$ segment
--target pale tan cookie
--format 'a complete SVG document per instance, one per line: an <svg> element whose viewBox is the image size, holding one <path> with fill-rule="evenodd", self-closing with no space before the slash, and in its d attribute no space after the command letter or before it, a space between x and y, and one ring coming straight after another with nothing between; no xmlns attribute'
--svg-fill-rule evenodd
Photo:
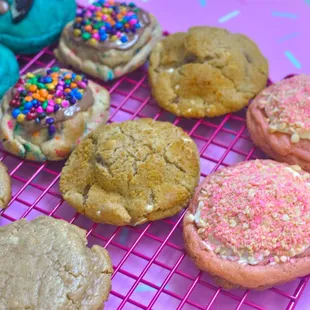
<svg viewBox="0 0 310 310"><path fill-rule="evenodd" d="M102 309L111 289L111 275L113 270L108 252L102 247L95 245L91 249L87 247L86 231L76 226L61 220L57 220L50 217L40 217L30 222L24 219L0 228L0 309L48 309L52 310L69 309L97 310Z"/></svg>
<svg viewBox="0 0 310 310"><path fill-rule="evenodd" d="M310 171L310 102L309 98L310 94L310 75L300 75L279 82L262 91L253 101L250 105L247 112L247 126L252 139L255 145L259 146L265 153L276 160L299 165L305 170Z"/></svg>
<svg viewBox="0 0 310 310"><path fill-rule="evenodd" d="M21 78L22 82L9 90L3 98L0 110L0 134L5 150L15 155L26 159L40 162L48 160L55 161L67 158L80 139L101 124L107 121L109 114L110 96L107 90L103 87L89 80L82 99L76 100L76 104L72 105L66 100L68 105L66 108L59 104L60 109L55 113L47 114L46 118L42 120L40 124L36 124L34 119L28 121L27 116L22 113L22 121L19 120L20 115L16 118L12 117L14 108L11 103L15 96L18 96L18 89L26 87L25 80L29 81L29 76L40 74L46 77L48 69L39 69L32 73L28 73ZM47 118L51 118L55 119L55 134L50 135L46 122ZM56 89L51 91L52 101L56 101L58 97ZM72 70L60 69L59 74L69 73L73 74ZM17 99L20 103L23 100ZM40 104L45 103L39 100ZM61 101L65 101L64 97ZM49 99L44 102L49 102ZM20 112L24 111L21 108Z"/></svg>
<svg viewBox="0 0 310 310"><path fill-rule="evenodd" d="M270 160L255 160L241 163L235 166L225 168L210 175L203 181L197 189L183 221L183 230L185 243L187 251L194 261L198 268L211 274L219 285L228 289L240 287L260 290L284 283L309 274L310 270L310 211L309 202L310 198L309 185L310 178L308 173L304 172L299 166L291 166Z"/></svg>
<svg viewBox="0 0 310 310"><path fill-rule="evenodd" d="M0 210L6 208L6 207L9 202L11 198L11 181L10 177L7 172L7 168L1 161L0 164Z"/></svg>
<svg viewBox="0 0 310 310"><path fill-rule="evenodd" d="M213 117L240 110L247 105L249 100L265 87L268 76L268 63L254 42L244 35L231 33L224 29L209 27L193 27L186 33L176 33L157 43L150 56L149 78L153 96L158 102L160 106L176 115L191 118Z"/></svg>
<svg viewBox="0 0 310 310"><path fill-rule="evenodd" d="M199 176L199 157L196 145L183 130L169 123L156 121L149 119L141 119L136 121L129 121L118 124L114 123L98 128L87 136L78 146L70 156L62 172L60 182L60 190L65 200L79 212L86 215L94 221L116 225L135 225L175 215L186 206L198 182Z"/></svg>
<svg viewBox="0 0 310 310"><path fill-rule="evenodd" d="M58 47L55 51L55 56L62 62L104 81L108 81L119 77L138 68L145 63L152 49L155 45L162 37L162 33L161 28L154 16L137 7L131 7L130 5L117 3L111 4L112 8L118 7L120 9L125 8L136 15L140 27L135 29L134 34L130 31L126 32L122 30L118 30L122 37L126 37L127 42L122 42L120 37L115 41L111 38L116 36L111 34L102 22L101 28L95 28L99 31L105 29L106 40L101 42L99 34L96 40L90 35L87 40L82 39L81 27L85 33L85 26L81 26L81 15L79 12L75 21L68 24L63 30ZM97 12L92 9L90 10L84 9L84 20L87 20L90 26L95 27L98 25L98 21L93 21L91 14ZM110 2L108 1L101 5L104 5L103 9L107 9L106 5ZM102 14L102 9L98 5L99 14ZM117 23L116 17L114 18Z"/></svg>

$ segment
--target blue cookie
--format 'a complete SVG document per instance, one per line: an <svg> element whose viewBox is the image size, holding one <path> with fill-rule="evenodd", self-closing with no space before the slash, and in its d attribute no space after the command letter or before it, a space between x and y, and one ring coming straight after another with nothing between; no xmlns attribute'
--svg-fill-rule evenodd
<svg viewBox="0 0 310 310"><path fill-rule="evenodd" d="M31 1L11 0L5 0L9 3L10 7L9 11L2 15L0 15L0 43L5 45L17 54L32 54L40 51L41 49L57 40L62 30L67 23L75 18L76 8L76 4L75 0L35 0ZM17 6L24 6L25 7L19 7L20 13L16 13L16 5ZM16 14L19 16L16 19Z"/></svg>
<svg viewBox="0 0 310 310"><path fill-rule="evenodd" d="M0 101L2 97L6 92L6 91L16 83L19 77L19 66L16 59L14 54L7 48L4 46L0 44Z"/></svg>

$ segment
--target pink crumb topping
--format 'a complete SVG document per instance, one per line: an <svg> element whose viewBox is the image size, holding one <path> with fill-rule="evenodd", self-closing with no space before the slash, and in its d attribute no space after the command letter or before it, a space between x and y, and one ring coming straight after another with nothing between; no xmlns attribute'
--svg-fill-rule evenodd
<svg viewBox="0 0 310 310"><path fill-rule="evenodd" d="M277 255L295 256L300 248L310 244L310 199L309 174L295 171L293 167L267 160L256 160L242 163L236 166L223 169L213 174L203 186L198 200L203 202L200 218L204 223L203 239L207 240L210 236L233 250L234 254L245 250L254 255L263 255L267 252Z"/></svg>
<svg viewBox="0 0 310 310"><path fill-rule="evenodd" d="M305 131L310 131L310 76L306 75L298 75L280 82L271 86L259 95L259 102L266 103L261 105L265 108L265 113L269 119L275 122L284 124L302 129Z"/></svg>

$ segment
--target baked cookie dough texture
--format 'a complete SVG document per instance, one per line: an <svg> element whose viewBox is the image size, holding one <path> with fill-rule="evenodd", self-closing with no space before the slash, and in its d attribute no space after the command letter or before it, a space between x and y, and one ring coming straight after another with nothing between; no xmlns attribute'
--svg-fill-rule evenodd
<svg viewBox="0 0 310 310"><path fill-rule="evenodd" d="M169 123L156 121L149 119L139 119L141 120L110 124L98 128L81 141L69 158L62 172L60 180L60 190L65 200L79 212L86 215L94 221L116 225L136 225L172 216L185 208L194 191L199 179L199 157L196 145L183 130Z"/></svg>
<svg viewBox="0 0 310 310"><path fill-rule="evenodd" d="M263 289L290 281L310 273L310 206L309 175L298 166L291 166L270 160L255 160L241 163L235 166L225 168L214 173L207 177L196 190L194 197L184 218L183 229L185 242L188 253L193 259L197 267L213 275L218 284L225 288L232 288L241 287L255 289Z"/></svg>
<svg viewBox="0 0 310 310"><path fill-rule="evenodd" d="M64 29L62 33L58 48L55 52L56 57L62 62L104 81L108 81L121 76L136 69L145 63L152 49L156 43L162 36L161 28L154 16L137 7L132 3L128 4L109 1L96 1L92 6L77 13L75 21L68 24Z"/></svg>
<svg viewBox="0 0 310 310"><path fill-rule="evenodd" d="M7 171L7 167L1 162L0 163L0 210L6 208L6 207L9 202L11 198L11 180L9 175Z"/></svg>
<svg viewBox="0 0 310 310"><path fill-rule="evenodd" d="M55 67L49 69L40 69L34 72L24 75L14 88L10 89L3 98L0 110L0 134L5 150L19 157L38 162L61 160L67 158L80 139L102 123L107 121L109 113L110 95L105 88L88 80L82 75L78 75L69 70Z"/></svg>
<svg viewBox="0 0 310 310"><path fill-rule="evenodd" d="M191 118L215 117L240 110L247 105L249 100L265 87L268 79L268 63L254 42L244 35L231 33L224 29L209 27L193 27L186 33L175 33L157 43L150 56L149 78L153 96L161 107L176 115Z"/></svg>
<svg viewBox="0 0 310 310"><path fill-rule="evenodd" d="M95 245L91 249L87 247L86 231L76 226L61 220L57 220L50 217L40 217L30 222L23 219L6 226L0 227L0 309L77 309L98 310L103 308L104 303L107 299L111 288L111 275L113 271L108 252L102 247Z"/></svg>
<svg viewBox="0 0 310 310"><path fill-rule="evenodd" d="M269 87L261 92L253 101L250 105L247 112L247 126L253 142L272 158L291 164L295 164L300 165L305 171L310 171L310 76L302 74L281 81Z"/></svg>

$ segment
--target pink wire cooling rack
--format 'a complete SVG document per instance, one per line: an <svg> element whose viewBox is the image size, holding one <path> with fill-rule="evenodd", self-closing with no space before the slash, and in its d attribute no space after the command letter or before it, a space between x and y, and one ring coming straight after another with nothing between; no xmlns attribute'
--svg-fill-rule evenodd
<svg viewBox="0 0 310 310"><path fill-rule="evenodd" d="M0 159L8 167L12 180L13 197L8 208L0 213L0 226L22 218L32 219L40 215L47 215L62 219L86 229L90 245L97 244L106 247L112 258L114 269L112 290L105 309L111 310L120 309L132 310L137 309L193 310L200 309L238 310L263 309L277 310L294 308L307 283L308 278L297 279L293 282L260 292L245 290L226 291L215 285L207 273L199 272L185 253L181 227L183 212L172 218L145 224L137 227L119 227L95 224L75 211L63 201L58 188L60 172L64 162L38 164L22 160L5 152L1 146L0 151ZM264 157L262 153L254 148L247 131L244 116L246 111L213 119L190 120L179 118L160 109L151 98L145 68L142 68L116 81L103 84L111 92L111 108L109 122L117 122L145 117L171 122L187 131L197 144L200 152L201 164L201 179L216 169L245 160ZM22 74L40 67L50 67L56 63L51 49L46 48L33 57L18 56Z"/></svg>

